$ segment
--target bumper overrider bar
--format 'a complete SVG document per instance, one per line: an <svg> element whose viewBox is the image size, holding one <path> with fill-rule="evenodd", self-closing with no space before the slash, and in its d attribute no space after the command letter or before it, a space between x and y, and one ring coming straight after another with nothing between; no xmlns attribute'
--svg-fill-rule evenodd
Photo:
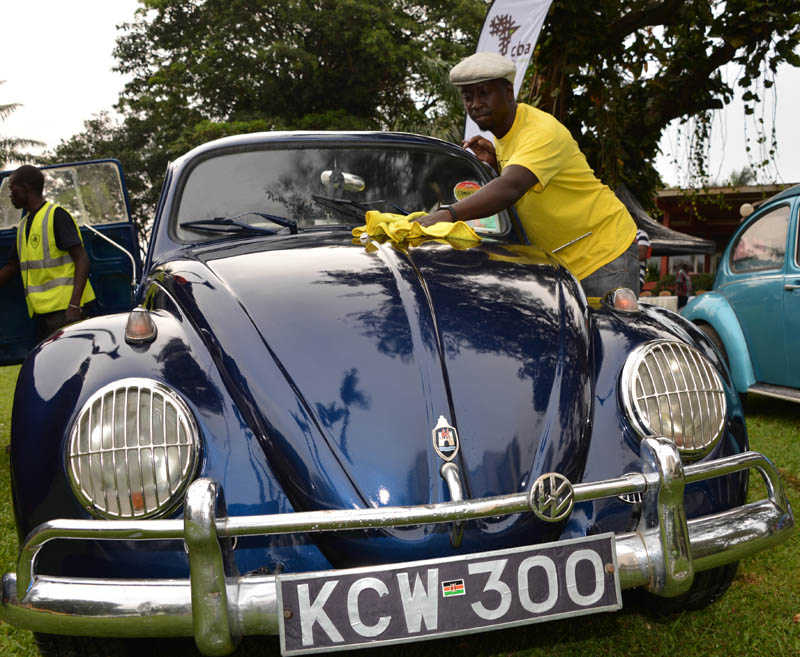
<svg viewBox="0 0 800 657"><path fill-rule="evenodd" d="M11 624L43 633L128 637L164 637L193 636L200 650L209 656L232 653L242 635L277 634L279 618L274 575L238 575L233 564L231 545L236 536L332 531L455 522L531 511L532 495L525 493L420 506L337 510L254 516L227 517L221 488L210 479L197 479L187 490L183 520L56 520L42 524L30 533L22 547L16 572L3 575L0 618ZM620 588L643 587L654 594L671 598L688 590L696 573L736 561L787 540L794 528L793 514L774 464L760 453L748 452L709 462L684 466L673 443L660 437L642 440L642 472L574 486L575 503L640 492L643 506L637 531L615 535ZM188 551L191 575L189 580L85 579L37 575L35 569L37 552L49 541L56 539L108 540L184 540ZM767 498L741 507L687 521L682 501L685 484L747 470L758 470L766 484Z"/></svg>

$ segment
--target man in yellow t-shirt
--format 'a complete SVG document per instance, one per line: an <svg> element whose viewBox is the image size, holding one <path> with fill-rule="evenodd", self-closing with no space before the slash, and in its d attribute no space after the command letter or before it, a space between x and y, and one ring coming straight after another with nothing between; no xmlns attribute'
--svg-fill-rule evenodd
<svg viewBox="0 0 800 657"><path fill-rule="evenodd" d="M628 287L638 292L638 255L635 241L636 225L624 206L608 187L598 180L568 130L551 115L526 104L516 103L513 91L515 67L512 61L496 53L476 53L456 65L450 72L450 81L459 88L467 112L480 129L491 131L495 138L495 145L478 135L463 144L501 175L470 196L419 219L424 226L441 221L470 220L492 215L513 205L531 242L561 258L582 285L587 296L601 296L615 287Z"/></svg>

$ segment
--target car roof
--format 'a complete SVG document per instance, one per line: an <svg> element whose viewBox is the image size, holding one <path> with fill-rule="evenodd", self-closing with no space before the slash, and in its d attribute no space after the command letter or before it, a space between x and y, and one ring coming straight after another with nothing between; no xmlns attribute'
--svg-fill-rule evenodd
<svg viewBox="0 0 800 657"><path fill-rule="evenodd" d="M472 154L455 144L433 137L410 133L382 131L273 131L271 132L249 133L224 137L207 142L192 149L175 160L175 164L183 163L216 150L238 146L286 142L316 142L321 145L335 141L356 143L361 142L389 143L411 145L433 145L458 152Z"/></svg>
<svg viewBox="0 0 800 657"><path fill-rule="evenodd" d="M761 205L782 199L797 196L800 192L800 184L796 184L776 194L765 201Z"/></svg>

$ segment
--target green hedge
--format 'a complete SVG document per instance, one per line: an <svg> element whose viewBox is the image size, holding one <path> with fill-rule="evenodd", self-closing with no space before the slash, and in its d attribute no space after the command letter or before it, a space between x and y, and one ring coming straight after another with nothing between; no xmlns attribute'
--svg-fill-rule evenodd
<svg viewBox="0 0 800 657"><path fill-rule="evenodd" d="M701 273L697 274L691 274L693 292L700 290L708 291L712 288L715 275L708 273ZM676 282L674 274L668 274L659 279L652 291L653 296L658 296L662 290L668 290L671 294L675 294L675 288Z"/></svg>

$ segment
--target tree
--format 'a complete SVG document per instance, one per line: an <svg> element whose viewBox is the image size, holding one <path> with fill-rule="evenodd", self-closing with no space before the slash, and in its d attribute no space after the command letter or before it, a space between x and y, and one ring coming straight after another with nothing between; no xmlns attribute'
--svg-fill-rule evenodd
<svg viewBox="0 0 800 657"><path fill-rule="evenodd" d="M135 201L134 212L134 221L137 226L142 243L146 241L145 231L152 221L156 200L153 195L159 192L165 166L159 160L154 168L151 160L159 154L159 149L149 148L146 133L138 129L136 117L130 117L123 123L115 121L107 112L103 112L84 122L84 131L60 143L46 159L55 162L68 162L107 158L117 158L122 165L129 195Z"/></svg>
<svg viewBox="0 0 800 657"><path fill-rule="evenodd" d="M18 161L27 159L31 156L24 149L39 147L44 145L43 143L33 140L21 138L8 137L0 135L0 170L4 169L12 161ZM0 121L4 120L20 106L19 102L18 103L0 104ZM0 80L0 86L6 82Z"/></svg>
<svg viewBox="0 0 800 657"><path fill-rule="evenodd" d="M733 170L727 182L731 186L743 186L755 183L757 179L755 171L749 166L745 166L740 170Z"/></svg>
<svg viewBox="0 0 800 657"><path fill-rule="evenodd" d="M117 70L131 77L118 103L124 122L114 127L107 117L87 122L86 131L55 150L55 157L111 155L110 148L119 148L138 172L142 187L131 190L140 220L153 208L167 162L210 138L260 130L301 129L402 129L408 127L446 131L463 119L448 117L454 105L441 100L441 78L434 89L429 82L431 70L441 70L473 48L488 0L388 0L381 2L346 0L143 0L134 22L125 25L116 45Z"/></svg>
<svg viewBox="0 0 800 657"><path fill-rule="evenodd" d="M55 155L117 155L135 177L132 192L138 217L147 218L154 206L167 163L203 141L229 134L276 129L396 129L430 134L460 142L464 115L457 92L448 82L448 68L474 48L489 0L142 0L135 21L124 26L115 51L119 71L131 76L118 105L124 121L118 126L103 118L87 123L87 131L57 150ZM568 126L600 178L612 187L624 182L647 205L661 182L654 164L664 127L676 119L693 123L697 135L687 162L703 182L711 113L731 101L738 89L753 112L781 62L800 65L796 50L800 36L800 0L554 0L519 97L550 112ZM722 79L721 66L736 64L742 71L735 85ZM774 152L764 131L757 139Z"/></svg>
<svg viewBox="0 0 800 657"><path fill-rule="evenodd" d="M700 3L677 0L555 0L545 23L526 83L525 96L552 113L570 128L597 174L612 187L624 183L646 203L660 182L654 164L662 131L673 119L695 120L695 140L687 166L694 166L701 181L707 176L703 154L710 135L710 114L732 100L736 90L721 76L721 67L731 62L742 69L737 83L752 114L763 90L770 87L780 62L800 67L800 58L795 52L800 39L800 3L796 0L709 0Z"/></svg>

